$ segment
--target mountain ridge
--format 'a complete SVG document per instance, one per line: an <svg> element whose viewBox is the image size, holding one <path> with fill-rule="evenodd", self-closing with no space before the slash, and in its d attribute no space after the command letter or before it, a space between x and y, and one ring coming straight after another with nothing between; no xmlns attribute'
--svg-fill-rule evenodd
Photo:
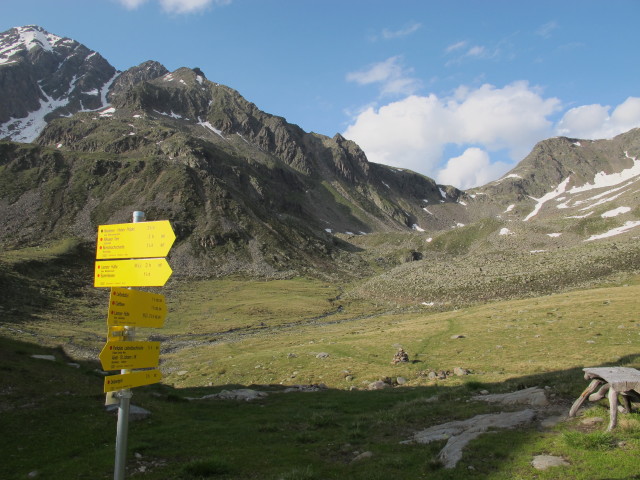
<svg viewBox="0 0 640 480"><path fill-rule="evenodd" d="M20 72L42 72L44 61L59 70L57 87L27 75L23 106L40 105L23 119L0 120L0 134L10 141L0 143L0 215L8 221L0 240L4 245L35 244L54 238L76 235L91 243L97 224L126 222L132 210L146 210L150 218L171 218L179 236L174 257L184 274L202 276L245 272L263 276L339 272L360 276L404 263L444 254L447 259L478 252L572 247L595 238L628 238L640 217L636 187L640 139L639 128L609 140L588 141L558 137L539 142L528 156L501 179L465 192L411 171L369 162L360 147L340 134L330 137L305 131L281 117L264 112L234 89L208 80L200 69L183 67L171 72L159 63L151 60L119 73L96 53L72 40L52 36L39 27L18 27L0 35L0 86ZM402 241L377 258L366 258L376 239L395 232L415 236L415 240ZM32 144L11 143L26 128L42 127ZM95 102L90 109L83 99L89 95ZM37 117L44 123L26 125ZM34 217L26 219L21 212L32 212ZM60 69L61 62L77 69Z"/></svg>

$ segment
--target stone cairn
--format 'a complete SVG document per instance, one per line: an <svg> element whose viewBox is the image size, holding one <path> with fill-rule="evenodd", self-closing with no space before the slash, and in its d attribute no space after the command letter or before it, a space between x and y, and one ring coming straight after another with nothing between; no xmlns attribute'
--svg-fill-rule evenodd
<svg viewBox="0 0 640 480"><path fill-rule="evenodd" d="M407 353L402 349L404 348L399 348L399 349L394 355L392 362L391 361L392 364L405 363L409 362L409 357Z"/></svg>

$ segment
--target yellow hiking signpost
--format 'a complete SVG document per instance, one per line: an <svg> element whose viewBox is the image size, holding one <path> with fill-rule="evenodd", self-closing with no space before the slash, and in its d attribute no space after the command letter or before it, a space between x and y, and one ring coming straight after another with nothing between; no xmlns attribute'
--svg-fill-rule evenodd
<svg viewBox="0 0 640 480"><path fill-rule="evenodd" d="M100 261L95 262L94 287L120 287L163 286L172 274L172 270L167 262L165 258L147 258L143 259L112 260Z"/></svg>
<svg viewBox="0 0 640 480"><path fill-rule="evenodd" d="M160 382L162 378L160 371L156 369L152 370L145 370L129 373L117 375L112 375L105 378L104 383L104 389L105 393L128 389Z"/></svg>
<svg viewBox="0 0 640 480"><path fill-rule="evenodd" d="M121 370L120 375L108 375L104 380L104 392L108 394L107 403L112 404L114 398L119 398L114 480L123 480L125 473L126 451L131 388L158 383L163 379L159 369L160 342L133 341L136 327L162 328L166 315L166 303L164 295L130 289L121 287L149 287L164 286L173 272L165 258L176 238L169 220L145 222L143 212L135 211L133 215L133 223L102 225L98 227L97 237L96 260L94 270L94 286L111 288L107 321L108 330L106 343L99 356L103 370Z"/></svg>
<svg viewBox="0 0 640 480"><path fill-rule="evenodd" d="M160 351L160 342L128 341L117 341L113 342L107 342L99 356L104 371L122 369L152 368L158 367Z"/></svg>
<svg viewBox="0 0 640 480"><path fill-rule="evenodd" d="M129 326L158 328L162 327L166 316L166 304L164 295L122 288L113 287L111 289L109 310L107 320L107 324L111 326Z"/></svg>
<svg viewBox="0 0 640 480"><path fill-rule="evenodd" d="M99 226L98 233L96 259L147 258L165 257L168 253L175 240L175 235L169 221L160 221L106 225Z"/></svg>

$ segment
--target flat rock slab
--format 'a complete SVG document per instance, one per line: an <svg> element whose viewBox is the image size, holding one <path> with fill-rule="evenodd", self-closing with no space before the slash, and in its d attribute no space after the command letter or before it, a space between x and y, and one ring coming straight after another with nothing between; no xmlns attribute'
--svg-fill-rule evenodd
<svg viewBox="0 0 640 480"><path fill-rule="evenodd" d="M32 357L30 358L45 360L52 361L56 361L56 357L53 355L41 355L35 354L30 356Z"/></svg>
<svg viewBox="0 0 640 480"><path fill-rule="evenodd" d="M129 421L137 421L147 419L152 415L150 411L138 406L130 404L129 409ZM118 405L109 405L104 408L108 413L117 414L118 412Z"/></svg>
<svg viewBox="0 0 640 480"><path fill-rule="evenodd" d="M473 400L479 400L494 403L499 403L503 405L528 405L534 407L543 407L549 405L549 402L543 389L535 387L525 389L505 394L494 394L473 396Z"/></svg>
<svg viewBox="0 0 640 480"><path fill-rule="evenodd" d="M237 389L235 390L222 390L220 393L208 395L201 397L186 397L186 399L191 401L196 400L221 399L243 401L251 401L268 396L268 393L251 389Z"/></svg>
<svg viewBox="0 0 640 480"><path fill-rule="evenodd" d="M571 465L561 457L548 455L540 455L533 458L532 465L536 470L546 470L547 468L565 466Z"/></svg>
<svg viewBox="0 0 640 480"><path fill-rule="evenodd" d="M472 440L491 429L509 429L532 422L536 416L535 410L530 409L520 411L478 415L464 421L455 421L432 427L417 433L411 439L400 443L418 443L427 444L434 441L447 440L446 444L439 454L439 459L443 462L444 468L454 468L462 456L462 449Z"/></svg>

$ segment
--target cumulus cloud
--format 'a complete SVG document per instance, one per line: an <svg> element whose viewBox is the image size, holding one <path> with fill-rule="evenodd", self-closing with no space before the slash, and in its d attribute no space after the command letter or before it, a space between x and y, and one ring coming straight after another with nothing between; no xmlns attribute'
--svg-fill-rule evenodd
<svg viewBox="0 0 640 480"><path fill-rule="evenodd" d="M461 87L451 97L441 98L433 94L426 96L413 95L377 108L370 107L359 114L343 133L345 137L352 139L362 147L370 161L414 170L441 181L439 175L454 179L453 169L462 169L457 178L464 183L452 183L456 186L472 184L484 175L482 172L470 173L471 165L483 169L490 175L497 171L504 172L508 165L483 162L477 150L468 150L443 168L443 153L447 145L455 145L462 148L480 146L484 152L507 151L513 163L522 159L531 149L536 142L553 135L553 123L547 118L560 109L560 101L555 98L544 99L537 89L524 82L515 82L502 88L486 84L476 89ZM471 159L469 170L460 166Z"/></svg>
<svg viewBox="0 0 640 480"><path fill-rule="evenodd" d="M486 184L498 178L503 174L510 169L510 165L503 162L491 162L489 154L485 151L476 147L466 148L463 154L457 157L450 158L444 167L437 172L438 181L443 184L454 185L461 189L465 189Z"/></svg>
<svg viewBox="0 0 640 480"><path fill-rule="evenodd" d="M346 77L347 81L354 82L361 85L380 84L381 95L409 95L415 92L420 86L420 81L411 76L413 70L403 67L401 56L395 56L387 59L387 60L370 65L367 69L359 71L348 73Z"/></svg>
<svg viewBox="0 0 640 480"><path fill-rule="evenodd" d="M165 12L181 14L190 13L203 10L210 6L221 6L230 4L232 0L157 0ZM132 10L137 8L149 0L116 0L126 8Z"/></svg>
<svg viewBox="0 0 640 480"><path fill-rule="evenodd" d="M595 104L576 107L567 111L558 123L556 130L558 135L584 139L595 139L610 138L636 127L640 126L640 97L630 97L611 111L611 107Z"/></svg>

